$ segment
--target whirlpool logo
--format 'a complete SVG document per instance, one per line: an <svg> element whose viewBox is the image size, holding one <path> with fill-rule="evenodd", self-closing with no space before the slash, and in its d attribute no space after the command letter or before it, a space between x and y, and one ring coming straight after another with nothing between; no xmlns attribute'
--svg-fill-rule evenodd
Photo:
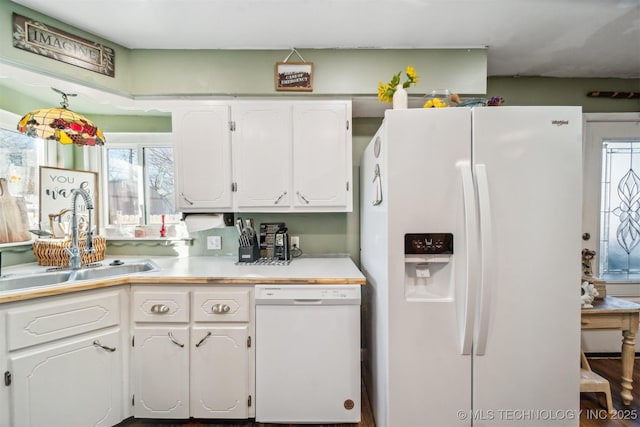
<svg viewBox="0 0 640 427"><path fill-rule="evenodd" d="M551 124L558 126L568 125L569 123L569 121L567 120L552 120Z"/></svg>

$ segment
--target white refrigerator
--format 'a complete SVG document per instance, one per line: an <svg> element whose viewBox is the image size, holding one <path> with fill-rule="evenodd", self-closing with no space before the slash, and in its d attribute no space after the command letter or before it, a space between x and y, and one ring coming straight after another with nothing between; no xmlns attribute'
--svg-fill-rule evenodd
<svg viewBox="0 0 640 427"><path fill-rule="evenodd" d="M463 107L438 109L388 110L377 134L365 149L361 163L361 267L367 279L363 297L364 306L366 378L377 427L472 426L579 426L579 399L582 154L580 107Z"/></svg>

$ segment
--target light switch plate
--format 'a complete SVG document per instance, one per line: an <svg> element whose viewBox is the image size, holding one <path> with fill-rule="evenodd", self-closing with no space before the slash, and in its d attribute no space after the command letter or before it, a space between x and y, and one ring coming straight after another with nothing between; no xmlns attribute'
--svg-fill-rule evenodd
<svg viewBox="0 0 640 427"><path fill-rule="evenodd" d="M207 236L207 249L210 250L220 250L221 248L221 236Z"/></svg>

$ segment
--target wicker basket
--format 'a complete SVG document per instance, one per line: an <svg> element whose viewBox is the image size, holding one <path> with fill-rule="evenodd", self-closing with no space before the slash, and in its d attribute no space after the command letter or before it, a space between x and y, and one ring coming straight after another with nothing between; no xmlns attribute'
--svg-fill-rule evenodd
<svg viewBox="0 0 640 427"><path fill-rule="evenodd" d="M67 239L36 239L33 244L33 252L39 265L67 267L69 264L69 256L65 249L71 247L71 240ZM95 236L93 241L95 252L88 254L83 253L86 243L86 239L79 240L79 245L82 255L82 263L85 264L96 262L104 259L106 251L106 239L101 236Z"/></svg>

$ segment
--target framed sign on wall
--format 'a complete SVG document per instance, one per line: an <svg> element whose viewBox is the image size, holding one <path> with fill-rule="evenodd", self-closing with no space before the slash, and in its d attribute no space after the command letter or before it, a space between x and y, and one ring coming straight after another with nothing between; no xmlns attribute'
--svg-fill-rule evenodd
<svg viewBox="0 0 640 427"><path fill-rule="evenodd" d="M313 91L313 63L309 62L278 62L276 65L276 91Z"/></svg>
<svg viewBox="0 0 640 427"><path fill-rule="evenodd" d="M77 199L77 215L88 222L90 213L92 227L99 231L98 213L99 209L98 176L96 172L41 166L39 170L40 174L39 182L40 186L39 196L40 202L40 212L39 219L41 228L49 228L52 223L49 215L55 215L55 222L67 225L71 217L72 199L72 189L81 188L87 191L93 204L93 208L90 212L86 206L85 200L79 195ZM63 213L66 209L68 212Z"/></svg>

